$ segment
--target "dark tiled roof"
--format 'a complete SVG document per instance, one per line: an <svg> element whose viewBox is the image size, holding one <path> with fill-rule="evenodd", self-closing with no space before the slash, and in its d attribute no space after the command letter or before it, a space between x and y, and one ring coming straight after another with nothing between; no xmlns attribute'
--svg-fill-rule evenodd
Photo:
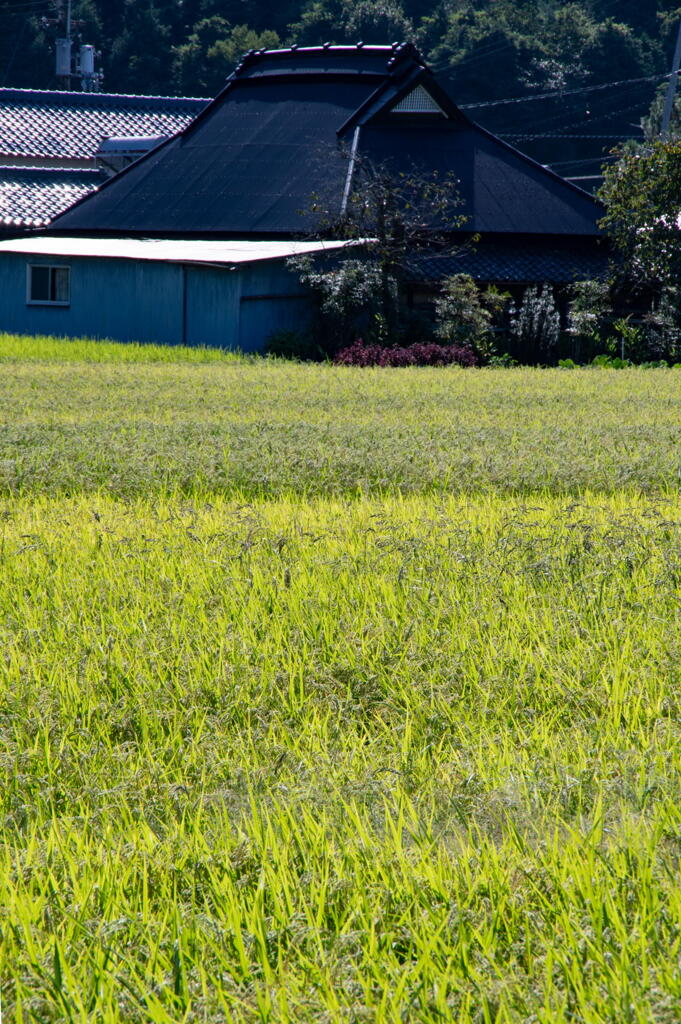
<svg viewBox="0 0 681 1024"><path fill-rule="evenodd" d="M79 199L98 187L107 178L103 173L93 170L63 170L57 169L0 167L0 227L36 227L44 225Z"/></svg>
<svg viewBox="0 0 681 1024"><path fill-rule="evenodd" d="M549 282L560 284L601 277L607 272L608 252L603 246L564 245L510 244L499 241L483 241L476 245L466 244L452 254L418 257L410 262L408 277L415 282L436 282L455 274L467 274L479 281L518 283Z"/></svg>
<svg viewBox="0 0 681 1024"><path fill-rule="evenodd" d="M236 70L222 93L180 135L110 180L95 196L71 209L55 226L58 231L253 237L312 232L317 225L309 213L315 195L324 214L340 212L344 191L351 175L350 148L356 143L361 159L386 164L395 172L452 172L459 180L467 231L515 234L596 236L600 208L593 198L475 125L458 109L412 46L398 47L322 47L251 53ZM390 113L391 108L419 84L431 93L444 114L408 115Z"/></svg>
<svg viewBox="0 0 681 1024"><path fill-rule="evenodd" d="M11 89L0 89L0 155L39 158L92 158L103 136L172 135L185 127L208 102L204 99L134 96L98 93L84 93Z"/></svg>

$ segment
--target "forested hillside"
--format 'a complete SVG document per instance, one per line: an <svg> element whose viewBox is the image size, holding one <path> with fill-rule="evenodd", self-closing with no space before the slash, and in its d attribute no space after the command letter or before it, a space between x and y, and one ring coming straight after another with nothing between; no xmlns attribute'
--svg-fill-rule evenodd
<svg viewBox="0 0 681 1024"><path fill-rule="evenodd" d="M593 173L603 155L622 138L641 136L639 124L668 71L680 9L677 0L577 0L568 4L552 0L283 0L267 3L251 0L73 0L78 40L98 46L105 91L207 96L217 93L241 53L252 47L321 43L413 41L423 50L435 71L448 81L458 102L469 107L471 115L512 143L566 174ZM57 84L54 73L54 39L64 33L65 0L0 0L0 83L6 86L54 88Z"/></svg>

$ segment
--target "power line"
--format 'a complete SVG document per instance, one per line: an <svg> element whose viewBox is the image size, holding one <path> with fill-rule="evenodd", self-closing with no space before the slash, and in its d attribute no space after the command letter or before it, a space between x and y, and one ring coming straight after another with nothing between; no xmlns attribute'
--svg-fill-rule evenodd
<svg viewBox="0 0 681 1024"><path fill-rule="evenodd" d="M486 46L478 49L475 55L464 58L460 60L447 60L437 61L432 65L432 69L435 73L439 73L449 68L456 70L497 54L508 48L510 44L506 42L499 45Z"/></svg>
<svg viewBox="0 0 681 1024"><path fill-rule="evenodd" d="M599 105L600 109L591 109L587 112L579 112L573 107L545 117L535 117L527 110L523 111L524 116L514 118L513 125L519 130L535 131L540 129L551 131L567 130L573 128L591 126L595 131L598 124L605 120L609 121L631 111L640 111L642 102L638 100L632 104L612 110L612 103L622 99L620 94L611 96L602 106L603 96Z"/></svg>
<svg viewBox="0 0 681 1024"><path fill-rule="evenodd" d="M35 13L35 8L53 11L54 7L50 0L25 0L25 2L16 2L10 5L4 6L2 9L3 13Z"/></svg>
<svg viewBox="0 0 681 1024"><path fill-rule="evenodd" d="M581 166L598 162L602 163L606 161L612 161L618 158L610 154L602 157L592 157L562 161L554 161L545 166L553 168L558 167Z"/></svg>
<svg viewBox="0 0 681 1024"><path fill-rule="evenodd" d="M584 134L562 133L559 132L555 133L536 133L532 134L518 133L507 133L498 137L505 139L527 140L546 139L581 139L590 140L601 139L621 141L626 138L636 138L638 136L617 134Z"/></svg>
<svg viewBox="0 0 681 1024"><path fill-rule="evenodd" d="M615 110L607 109L596 111L590 111L588 115L581 115L576 119L565 122L566 112L546 118L528 121L526 125L516 125L520 129L525 128L530 131L534 129L554 129L548 127L555 124L555 131L564 131L574 128L591 126L595 127L604 120L610 121L632 111L640 110L641 102L637 102Z"/></svg>
<svg viewBox="0 0 681 1024"><path fill-rule="evenodd" d="M469 109L521 103L547 99L561 100L567 96L599 91L624 85L629 85L661 81L670 77L669 73L611 82L592 86L581 87L576 89L560 91L556 90L549 92L522 97L516 97L470 104L461 104L461 109Z"/></svg>

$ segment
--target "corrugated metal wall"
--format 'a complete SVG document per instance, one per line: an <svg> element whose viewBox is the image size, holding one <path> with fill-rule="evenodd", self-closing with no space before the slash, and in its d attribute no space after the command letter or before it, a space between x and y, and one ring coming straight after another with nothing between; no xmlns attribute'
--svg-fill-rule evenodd
<svg viewBox="0 0 681 1024"><path fill-rule="evenodd" d="M303 329L309 320L312 305L283 261L241 264L237 270L146 261L87 258L60 259L8 253L0 255L0 330L18 333L97 338L169 344L208 345L254 352L263 350L268 334L281 329ZM26 268L29 263L71 266L71 294L69 307L27 305L26 298Z"/></svg>

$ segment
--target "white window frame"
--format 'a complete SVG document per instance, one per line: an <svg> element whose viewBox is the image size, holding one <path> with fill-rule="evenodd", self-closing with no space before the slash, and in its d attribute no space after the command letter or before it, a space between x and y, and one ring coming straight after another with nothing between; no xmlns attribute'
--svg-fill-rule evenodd
<svg viewBox="0 0 681 1024"><path fill-rule="evenodd" d="M27 263L26 268L26 305L33 306L70 307L71 302L71 281L70 276L71 268L70 264ZM68 271L68 298L65 300L47 299L34 299L31 294L32 276L33 269L46 269L50 271L58 269Z"/></svg>

